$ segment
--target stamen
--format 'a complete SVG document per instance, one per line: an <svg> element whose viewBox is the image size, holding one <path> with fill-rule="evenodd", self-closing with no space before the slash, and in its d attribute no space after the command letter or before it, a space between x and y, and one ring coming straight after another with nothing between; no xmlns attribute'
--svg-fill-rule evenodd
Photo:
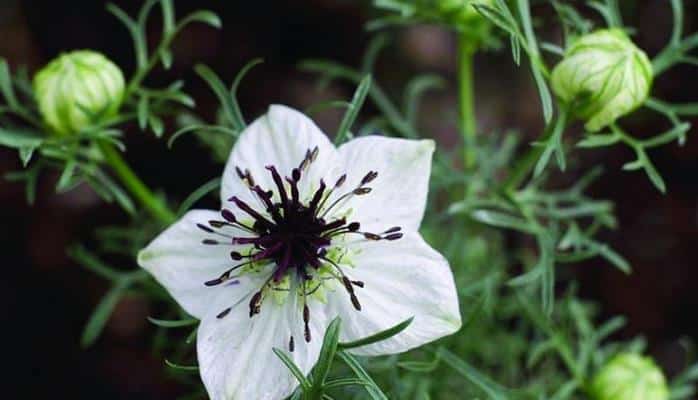
<svg viewBox="0 0 698 400"><path fill-rule="evenodd" d="M308 305L305 302L305 298L304 301L303 313L304 329L304 335L305 341L309 343L311 340L311 333L309 327L310 313Z"/></svg>
<svg viewBox="0 0 698 400"><path fill-rule="evenodd" d="M294 277L301 286L304 338L307 343L311 341L309 296L321 288L325 280L341 280L355 310L362 310L355 288L364 288L364 282L350 279L339 265L343 256L328 258L328 252L336 237L349 234L357 234L368 240L396 240L403 237L401 227L392 227L379 234L361 231L361 223L357 221L348 222L346 217L339 217L329 213L354 196L362 196L371 193L373 189L367 186L378 178L378 172L372 170L365 174L357 186L338 196L334 196L335 191L347 184L347 174L341 174L329 189L324 180L320 178L319 185L306 205L301 202L299 183L319 154L319 146L307 150L298 167L285 172L289 175L281 175L274 165L265 166L273 180L277 196L273 190L256 185L249 169L234 168L237 176L247 185L255 201L249 203L234 195L229 199L238 209L251 217L254 222L242 223L231 209L221 209L221 220L209 220L207 224L196 224L197 228L207 233L223 237L228 240L203 239L202 243L209 245L249 246L245 250L235 249L229 252L231 260L239 262L216 278L205 282L205 286L217 286L227 282L231 285L239 282L238 278L245 272L234 274L236 270L254 264L264 268L268 265L273 265L266 281L249 300L249 317L259 314L268 290L288 292L297 286L281 285L282 280ZM238 228L246 232L245 236L234 233L229 234L223 229L227 226ZM235 305L220 312L216 318L224 318L235 306L246 300L240 300ZM291 352L295 349L294 337L290 335L288 345ZM327 263L332 266L327 273L317 271Z"/></svg>
<svg viewBox="0 0 698 400"><path fill-rule="evenodd" d="M401 233L394 233L384 237L384 239L391 241L397 240L403 237L403 234Z"/></svg>
<svg viewBox="0 0 698 400"><path fill-rule="evenodd" d="M216 233L214 230L202 224L198 223L195 225L200 229L208 233Z"/></svg>
<svg viewBox="0 0 698 400"><path fill-rule="evenodd" d="M374 171L370 171L362 180L361 182L361 186L363 186L369 183L375 179L378 175L378 173Z"/></svg>
<svg viewBox="0 0 698 400"><path fill-rule="evenodd" d="M346 174L343 174L336 182L334 186L334 188L337 188L343 185L343 184L346 180L347 176Z"/></svg>
<svg viewBox="0 0 698 400"><path fill-rule="evenodd" d="M217 319L221 319L228 315L232 309L230 306L229 308L227 308L221 312L216 316Z"/></svg>
<svg viewBox="0 0 698 400"><path fill-rule="evenodd" d="M250 302L249 307L250 307L249 316L250 318L259 313L261 308L262 293L262 289L253 295L253 296Z"/></svg>

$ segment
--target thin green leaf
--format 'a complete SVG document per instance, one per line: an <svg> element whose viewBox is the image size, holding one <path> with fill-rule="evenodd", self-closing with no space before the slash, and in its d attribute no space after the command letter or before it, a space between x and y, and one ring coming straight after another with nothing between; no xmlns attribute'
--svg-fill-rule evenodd
<svg viewBox="0 0 698 400"><path fill-rule="evenodd" d="M89 347L97 340L104 328L112 312L125 292L126 286L123 282L119 282L104 296L93 312L89 320L84 329L81 340L81 344L83 348Z"/></svg>
<svg viewBox="0 0 698 400"><path fill-rule="evenodd" d="M219 77L207 66L202 64L197 64L194 69L208 84L218 99L221 104L225 118L230 125L238 130L242 130L245 124L236 117L235 106L232 97Z"/></svg>
<svg viewBox="0 0 698 400"><path fill-rule="evenodd" d="M148 122L149 110L149 99L147 95L142 95L138 101L137 110L137 118L139 127L141 130L145 130L147 126Z"/></svg>
<svg viewBox="0 0 698 400"><path fill-rule="evenodd" d="M139 26L130 16L119 7L112 3L108 3L106 9L124 24L130 33L136 55L136 65L140 68L144 68L147 64L147 45L145 41L144 35Z"/></svg>
<svg viewBox="0 0 698 400"><path fill-rule="evenodd" d="M442 360L462 376L479 388L493 400L507 400L509 397L507 389L497 383L454 354L445 348L441 347L438 351Z"/></svg>
<svg viewBox="0 0 698 400"><path fill-rule="evenodd" d="M199 22L207 24L215 28L219 29L223 26L221 20L217 14L211 11L207 10L199 10L185 16L180 22L178 26L178 30L189 24L193 22Z"/></svg>
<svg viewBox="0 0 698 400"><path fill-rule="evenodd" d="M189 372L191 373L200 371L198 366L186 366L177 364L172 362L167 359L165 359L165 364L169 367L176 370L184 372Z"/></svg>
<svg viewBox="0 0 698 400"><path fill-rule="evenodd" d="M4 128L0 128L0 145L17 149L28 148L38 148L43 142L43 137L33 131L21 130L11 130Z"/></svg>
<svg viewBox="0 0 698 400"><path fill-rule="evenodd" d="M161 138L164 132L164 125L163 120L159 117L155 115L150 115L148 119L149 123L150 126L156 137Z"/></svg>
<svg viewBox="0 0 698 400"><path fill-rule="evenodd" d="M340 357L350 368L359 379L365 382L365 389L372 400L388 400L388 398L356 359L350 354L341 349L338 353Z"/></svg>
<svg viewBox="0 0 698 400"><path fill-rule="evenodd" d="M398 334L406 329L412 322L414 318L412 317L408 319L397 324L392 327L385 330L369 336L364 338L359 339L351 342L347 342L339 343L339 349L350 349L377 343L381 341L386 340Z"/></svg>
<svg viewBox="0 0 698 400"><path fill-rule="evenodd" d="M345 138L349 135L349 131L355 120L362 106L371 87L372 80L371 75L366 75L361 81L356 90L349 106L341 122L334 140L335 144L338 145L344 142Z"/></svg>
<svg viewBox="0 0 698 400"><path fill-rule="evenodd" d="M477 221L488 225L516 230L528 233L535 233L535 230L524 219L507 214L496 211L484 210L476 210L470 214L471 218Z"/></svg>
<svg viewBox="0 0 698 400"><path fill-rule="evenodd" d="M283 351L277 348L272 349L276 355L287 367L290 371L296 378L305 392L311 388L311 382L307 379L303 373L288 355Z"/></svg>
<svg viewBox="0 0 698 400"><path fill-rule="evenodd" d="M588 134L584 139L577 143L576 147L585 148L592 148L609 146L614 144L620 141L621 137L614 133L608 134Z"/></svg>
<svg viewBox="0 0 698 400"><path fill-rule="evenodd" d="M207 182L190 194L181 204L176 214L180 217L184 215L194 204L205 196L219 188L221 184L221 178L217 177Z"/></svg>
<svg viewBox="0 0 698 400"><path fill-rule="evenodd" d="M339 317L336 317L329 325L325 333L318 360L313 370L313 383L309 393L321 394L325 382L329 374L330 369L334 360L338 345L339 336L341 325L341 321Z"/></svg>
<svg viewBox="0 0 698 400"><path fill-rule="evenodd" d="M207 131L224 133L234 137L238 135L239 131L236 131L222 126L212 125L192 125L180 129L173 134L168 140L167 144L170 149L176 140L183 135L189 133L199 131Z"/></svg>
<svg viewBox="0 0 698 400"><path fill-rule="evenodd" d="M158 319L150 317L146 317L150 322L157 326L165 328L174 328L185 327L195 325L200 321L194 318L182 320L166 320Z"/></svg>
<svg viewBox="0 0 698 400"><path fill-rule="evenodd" d="M249 71L254 67L264 62L262 58L256 58L247 63L237 74L234 79L231 85L230 91L230 95L232 100L233 112L235 118L237 122L237 129L242 130L246 125L246 123L237 100L237 94L239 86L242 81Z"/></svg>
<svg viewBox="0 0 698 400"><path fill-rule="evenodd" d="M17 99L13 89L12 78L7 61L3 58L0 58L0 91L3 95L6 101L10 108L15 109L19 108L19 103Z"/></svg>

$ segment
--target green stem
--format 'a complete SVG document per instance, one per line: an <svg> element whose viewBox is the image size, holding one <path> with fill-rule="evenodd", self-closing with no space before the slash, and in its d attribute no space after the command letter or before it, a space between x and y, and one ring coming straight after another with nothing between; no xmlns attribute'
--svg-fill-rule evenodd
<svg viewBox="0 0 698 400"><path fill-rule="evenodd" d="M502 186L505 190L516 190L522 184L525 179L533 169L545 150L545 146L537 146L532 148L518 160L513 169L512 172L504 182ZM569 119L567 108L563 109L561 107L560 113L554 125L549 125L541 141L546 142L553 135L558 132L566 127Z"/></svg>
<svg viewBox="0 0 698 400"><path fill-rule="evenodd" d="M123 184L138 201L156 218L165 225L173 223L176 219L175 214L157 197L152 192L140 179L123 159L118 151L109 142L99 141L99 146L107 162L112 168Z"/></svg>
<svg viewBox="0 0 698 400"><path fill-rule="evenodd" d="M460 127L464 142L464 165L467 170L475 166L477 155L475 144L475 139L477 132L477 124L475 112L474 93L473 66L473 60L477 47L473 42L473 39L467 35L461 34L458 38L458 73L459 95L459 111Z"/></svg>

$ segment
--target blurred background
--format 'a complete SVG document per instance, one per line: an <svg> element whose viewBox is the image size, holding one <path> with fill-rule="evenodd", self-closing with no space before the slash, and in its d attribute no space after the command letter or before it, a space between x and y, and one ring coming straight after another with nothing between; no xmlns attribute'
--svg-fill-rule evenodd
<svg viewBox="0 0 698 400"><path fill-rule="evenodd" d="M57 176L43 174L40 179L36 205L27 206L22 185L0 181L0 243L3 277L0 281L0 303L5 361L23 398L116 399L171 399L183 390L162 368L162 357L152 354L150 341L153 331L145 317L156 314L145 299L130 295L119 303L101 339L86 352L79 347L80 334L90 313L107 288L106 283L65 256L67 245L88 240L97 226L127 222L118 206L106 205L86 186L61 195L53 194ZM619 168L633 156L628 149L618 146L608 150L582 153L570 177L598 163L605 165L606 176L590 189L593 196L615 201L621 229L607 237L612 245L631 262L635 274L626 277L600 259L573 267L583 297L601 302L604 317L622 313L630 319L621 337L646 334L650 351L670 373L682 365L681 343L685 339L698 340L698 264L698 143L693 136L694 128L685 147L669 144L649 154L668 183L668 195L661 195L642 173L624 173ZM156 87L183 78L187 90L197 101L197 112L211 122L218 104L192 68L197 61L208 64L228 82L247 61L261 56L266 62L253 70L243 83L238 97L248 119L261 114L270 103L284 103L301 109L322 100L351 98L354 87L337 83L317 91L315 76L298 72L297 63L304 58L329 58L356 67L371 36L363 26L373 16L367 2L332 0L279 1L175 1L179 14L206 7L218 12L224 24L222 31L195 24L181 34L173 46L175 62L171 71L158 71L148 83ZM105 10L103 1L0 0L0 54L14 68L25 64L32 72L64 50L90 48L103 52L129 74L135 62L127 30ZM537 95L527 69L515 67L507 50L479 54L476 61L477 111L482 133L516 127L532 140L542 131L542 120ZM206 181L220 174L221 168L193 138L183 138L170 152L162 141L133 129L126 138L128 159L146 182L180 200ZM389 90L399 90L406 79L418 72L437 72L453 82L456 56L454 35L442 28L426 25L396 30L391 45L378 60L375 77ZM626 23L638 28L636 42L652 56L660 50L668 38L672 15L667 0L624 1ZM457 142L458 134L454 118L457 99L454 86L427 95L420 123L423 136L434 136L445 149ZM653 94L672 101L698 101L697 69L678 67L658 79ZM630 132L653 134L667 127L659 115L640 112L628 124ZM0 148L0 175L21 168L15 152ZM329 132L335 129L343 112L329 110L316 115L317 124ZM686 1L687 32L698 30L698 4ZM141 1L127 0L114 2L132 14L138 10ZM547 6L534 7L534 15L546 16L552 12ZM155 40L161 30L156 17L150 36ZM376 112L368 104L364 115ZM177 129L170 120L167 133ZM569 177L561 176L554 179L565 182ZM560 35L552 29L545 35ZM576 139L573 130L567 139Z"/></svg>

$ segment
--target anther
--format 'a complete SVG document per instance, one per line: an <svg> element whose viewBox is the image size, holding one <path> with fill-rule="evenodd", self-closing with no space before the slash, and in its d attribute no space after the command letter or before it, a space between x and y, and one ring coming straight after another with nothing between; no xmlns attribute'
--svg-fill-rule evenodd
<svg viewBox="0 0 698 400"><path fill-rule="evenodd" d="M303 312L304 328L304 335L306 343L311 341L311 333L309 327L310 312L308 307L307 304L304 304Z"/></svg>
<svg viewBox="0 0 698 400"><path fill-rule="evenodd" d="M200 229L206 232L211 233L215 233L215 231L209 227L199 223L197 223L196 226Z"/></svg>
<svg viewBox="0 0 698 400"><path fill-rule="evenodd" d="M350 232L354 232L358 231L359 228L360 230L360 223L358 222L351 222L347 227L347 228Z"/></svg>
<svg viewBox="0 0 698 400"><path fill-rule="evenodd" d="M366 239L373 240L381 240L382 238L382 237L376 234L368 232L364 232L363 235Z"/></svg>
<svg viewBox="0 0 698 400"><path fill-rule="evenodd" d="M396 240L397 240L403 237L403 233L394 233L384 237L384 239L391 241Z"/></svg>
<svg viewBox="0 0 698 400"><path fill-rule="evenodd" d="M251 300L249 305L250 307L249 316L250 318L259 313L260 311L260 305L262 297L262 292L260 289L260 291L254 294Z"/></svg>
<svg viewBox="0 0 698 400"><path fill-rule="evenodd" d="M397 232L401 230L401 227L397 226L395 227L393 227L383 232L384 234L388 234Z"/></svg>
<svg viewBox="0 0 698 400"><path fill-rule="evenodd" d="M221 228L227 224L227 223L223 221L211 220L207 222L209 223L209 225L214 228Z"/></svg>
<svg viewBox="0 0 698 400"><path fill-rule="evenodd" d="M221 319L228 315L230 312L232 308L226 308L226 309L219 313L216 317L216 318Z"/></svg>
<svg viewBox="0 0 698 400"><path fill-rule="evenodd" d="M367 187L360 187L353 190L353 194L358 195L364 195L370 193L372 189Z"/></svg>
<svg viewBox="0 0 698 400"><path fill-rule="evenodd" d="M242 259L244 257L239 252L233 251L230 254L231 258L236 261L238 261Z"/></svg>
<svg viewBox="0 0 698 400"><path fill-rule="evenodd" d="M294 338L291 334L289 341L289 352L294 352L295 346L294 342Z"/></svg>
<svg viewBox="0 0 698 400"><path fill-rule="evenodd" d="M202 240L202 243L206 245L217 245L221 243L216 240L210 239L206 239Z"/></svg>
<svg viewBox="0 0 698 400"><path fill-rule="evenodd" d="M231 211L227 209L223 209L221 212L221 216L227 221L231 223L235 223L236 222L236 218L232 211Z"/></svg>
<svg viewBox="0 0 698 400"><path fill-rule="evenodd" d="M374 171L370 171L362 180L361 182L361 186L365 185L369 183L375 179L378 175L378 173Z"/></svg>
<svg viewBox="0 0 698 400"><path fill-rule="evenodd" d="M313 162L316 160L319 153L319 149L317 146L311 151L310 161Z"/></svg>
<svg viewBox="0 0 698 400"><path fill-rule="evenodd" d="M353 284L361 288L364 288L365 285L363 281L362 281L355 280L350 282Z"/></svg>
<svg viewBox="0 0 698 400"><path fill-rule="evenodd" d="M299 169L298 168L294 168L292 172L292 177L293 181L297 182L299 181L301 177L301 173Z"/></svg>
<svg viewBox="0 0 698 400"><path fill-rule="evenodd" d="M241 169L237 166L235 166L235 170L238 176L241 180L243 180L247 177L246 176Z"/></svg>
<svg viewBox="0 0 698 400"><path fill-rule="evenodd" d="M205 282L204 285L210 287L219 285L225 281L226 280L222 277L221 277L208 281Z"/></svg>
<svg viewBox="0 0 698 400"><path fill-rule="evenodd" d="M346 180L347 176L346 174L343 174L336 182L334 186L336 188L337 188L343 185Z"/></svg>

